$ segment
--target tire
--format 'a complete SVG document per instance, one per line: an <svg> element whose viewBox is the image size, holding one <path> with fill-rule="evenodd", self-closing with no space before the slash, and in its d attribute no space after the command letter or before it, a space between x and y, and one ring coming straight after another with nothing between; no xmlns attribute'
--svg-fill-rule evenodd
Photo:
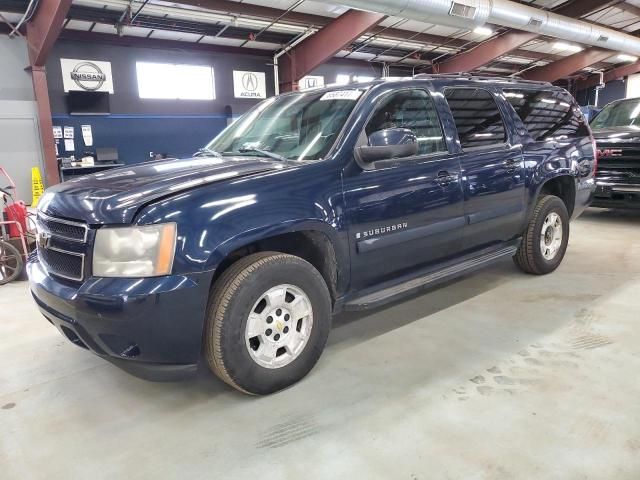
<svg viewBox="0 0 640 480"><path fill-rule="evenodd" d="M522 270L527 273L539 275L547 274L554 271L561 263L567 249L569 234L569 217L567 209L564 203L559 197L551 195L541 195L536 205L531 219L524 233L521 245L513 258L516 265Z"/></svg>
<svg viewBox="0 0 640 480"><path fill-rule="evenodd" d="M319 272L309 263L299 257L275 252L265 252L250 255L241 259L229 267L214 284L209 301L204 338L204 350L206 359L212 371L223 381L242 392L255 395L263 395L273 393L294 384L307 375L317 362L324 348L331 326L331 301L328 288Z"/></svg>
<svg viewBox="0 0 640 480"><path fill-rule="evenodd" d="M24 265L22 255L14 246L7 242L0 240L0 285L8 283L18 278L22 273Z"/></svg>

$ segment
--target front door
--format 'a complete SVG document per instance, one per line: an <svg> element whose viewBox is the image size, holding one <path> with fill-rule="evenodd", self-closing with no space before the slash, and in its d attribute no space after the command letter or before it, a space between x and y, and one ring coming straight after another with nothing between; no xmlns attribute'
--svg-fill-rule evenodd
<svg viewBox="0 0 640 480"><path fill-rule="evenodd" d="M521 145L512 146L509 140L510 136L503 120L503 112L490 91L476 88L446 88L445 95L455 122L462 151L460 158L463 179L464 197L464 207L467 225L464 236L464 250L473 250L510 240L520 235L526 210L524 165Z"/></svg>
<svg viewBox="0 0 640 480"><path fill-rule="evenodd" d="M362 135L364 142L371 133L390 128L408 128L418 137L418 155L370 165L360 165L355 160L345 169L343 181L349 228L352 270L352 287L359 289L375 285L437 262L458 252L461 246L464 221L460 167L458 158L448 153L440 122L430 94L424 89L406 89L382 96Z"/></svg>

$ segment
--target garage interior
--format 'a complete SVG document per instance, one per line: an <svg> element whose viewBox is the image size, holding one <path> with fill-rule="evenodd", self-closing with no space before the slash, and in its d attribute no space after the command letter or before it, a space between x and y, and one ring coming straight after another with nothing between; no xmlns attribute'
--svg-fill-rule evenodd
<svg viewBox="0 0 640 480"><path fill-rule="evenodd" d="M573 223L566 257L556 273L538 277L519 273L510 259L383 308L335 316L325 354L309 376L293 387L265 397L244 397L205 369L188 382L154 383L138 379L67 341L41 317L25 277L0 287L0 478L162 477L166 478L260 478L509 479L636 479L640 477L640 386L634 380L640 361L637 351L640 274L640 211L591 208ZM81 175L156 159L189 157L260 101L280 93L388 77L409 77L421 73L513 77L553 83L569 90L589 118L610 102L640 95L640 48L629 44L607 49L606 40L578 41L567 31L537 33L538 25L524 25L522 30L490 22L478 23L473 1L463 0L450 20L431 23L422 18L384 13L394 2L324 2L309 0L179 0L0 0L0 165L15 181L17 198L32 203L33 168L39 169L45 188ZM515 2L523 7L557 15L640 38L640 0L535 0ZM100 65L101 81L68 75L82 62ZM104 93L93 103L81 95L94 88Z"/></svg>

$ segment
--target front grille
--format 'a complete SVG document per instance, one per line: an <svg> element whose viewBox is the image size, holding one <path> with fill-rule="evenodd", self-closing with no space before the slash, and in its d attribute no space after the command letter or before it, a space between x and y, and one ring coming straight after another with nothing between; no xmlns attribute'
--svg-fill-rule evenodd
<svg viewBox="0 0 640 480"><path fill-rule="evenodd" d="M87 226L81 223L50 217L40 212L39 212L37 216L38 227L40 231L45 231L51 235L63 239L79 242L86 242L87 232Z"/></svg>
<svg viewBox="0 0 640 480"><path fill-rule="evenodd" d="M50 247L46 248L39 248L39 257L51 274L71 280L79 281L83 279L84 263L84 255L82 254L66 251Z"/></svg>
<svg viewBox="0 0 640 480"><path fill-rule="evenodd" d="M636 147L622 146L619 144L604 144L598 143L597 149L602 153L598 160L598 171L600 175L604 175L612 173L620 174L624 177L635 178L640 178L640 148Z"/></svg>
<svg viewBox="0 0 640 480"><path fill-rule="evenodd" d="M85 272L85 257L88 228L86 224L48 216L39 212L37 218L38 239L37 244L38 255L42 264L51 275L74 281L83 281Z"/></svg>

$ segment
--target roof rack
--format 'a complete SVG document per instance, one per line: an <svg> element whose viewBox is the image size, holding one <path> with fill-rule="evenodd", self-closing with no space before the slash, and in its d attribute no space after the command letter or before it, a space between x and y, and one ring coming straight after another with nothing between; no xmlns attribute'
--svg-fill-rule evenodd
<svg viewBox="0 0 640 480"><path fill-rule="evenodd" d="M498 81L512 83L522 83L540 85L551 85L551 82L528 80L522 79L518 77L490 76L475 75L467 72L461 72L457 73L435 74L422 73L414 75L413 78L435 79L442 78L465 78L470 80L489 81Z"/></svg>

